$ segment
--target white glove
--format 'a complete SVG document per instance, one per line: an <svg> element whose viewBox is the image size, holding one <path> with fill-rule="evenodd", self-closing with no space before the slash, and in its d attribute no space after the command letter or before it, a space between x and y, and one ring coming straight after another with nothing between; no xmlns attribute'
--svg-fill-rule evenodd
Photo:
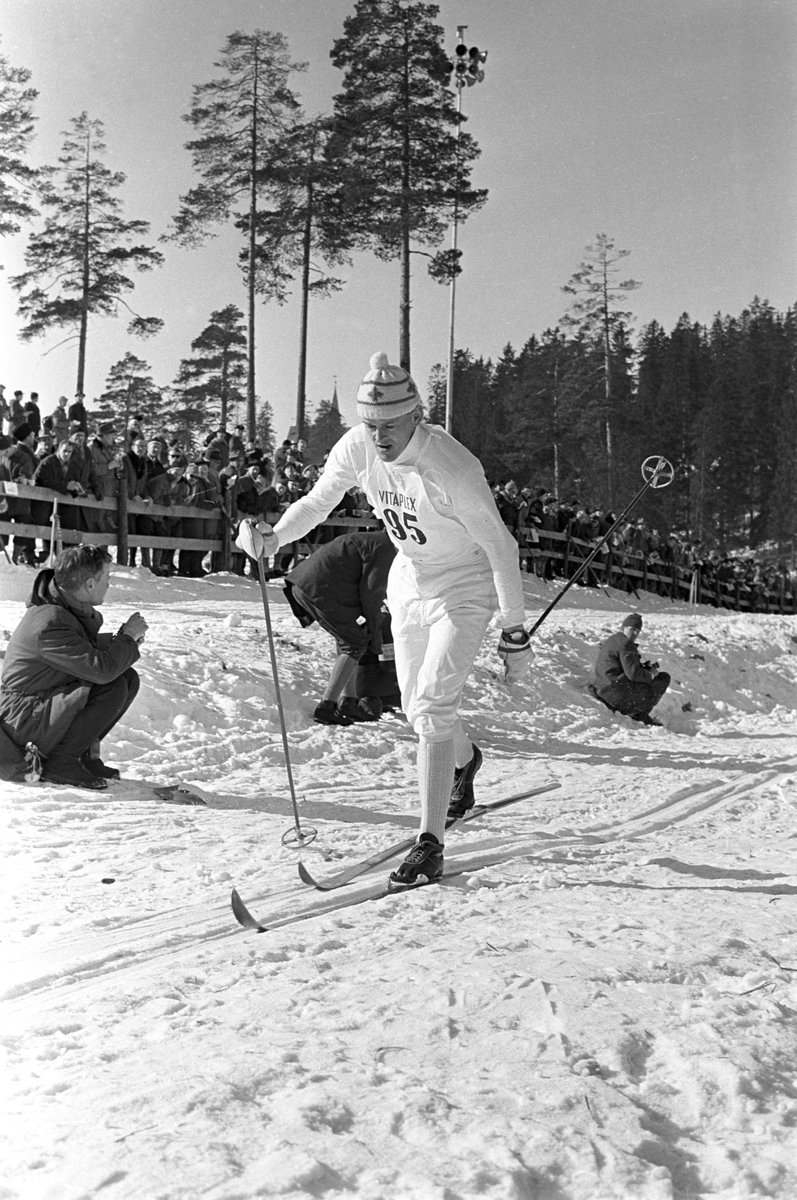
<svg viewBox="0 0 797 1200"><path fill-rule="evenodd" d="M271 525L264 521L254 518L246 518L239 524L235 545L251 558L256 560L274 555L280 547L279 537L273 531Z"/></svg>
<svg viewBox="0 0 797 1200"><path fill-rule="evenodd" d="M504 678L507 683L518 683L524 678L531 666L534 656L531 649L530 636L523 628L512 632L502 632L497 651L504 664Z"/></svg>

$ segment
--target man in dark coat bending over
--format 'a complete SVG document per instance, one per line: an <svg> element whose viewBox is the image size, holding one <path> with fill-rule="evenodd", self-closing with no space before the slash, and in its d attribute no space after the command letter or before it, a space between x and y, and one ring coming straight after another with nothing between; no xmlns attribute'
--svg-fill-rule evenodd
<svg viewBox="0 0 797 1200"><path fill-rule="evenodd" d="M649 715L661 699L670 683L670 674L658 671L658 665L642 664L636 642L642 628L642 616L632 613L625 618L620 632L614 634L601 643L595 668L595 685L591 690L611 709L645 724L654 725L661 724Z"/></svg>
<svg viewBox="0 0 797 1200"><path fill-rule="evenodd" d="M43 763L42 780L96 790L107 787L107 780L119 778L119 771L101 762L98 744L118 722L137 694L140 680L132 665L140 657L139 646L149 628L139 612L126 619L116 634L100 634L103 618L94 607L103 603L109 586L111 557L104 546L82 545L65 549L56 559L55 568L41 571L35 579L27 610L8 643L0 686L0 728L22 752Z"/></svg>
<svg viewBox="0 0 797 1200"><path fill-rule="evenodd" d="M354 683L359 662L369 647L378 654L381 649L382 609L386 594L388 575L395 553L393 544L385 531L347 533L321 546L286 576L286 595L295 614L304 627L316 621L336 639L338 654L321 701L315 709L314 718L320 724L349 725L354 721L378 720L382 710L381 702L375 696L356 700Z"/></svg>

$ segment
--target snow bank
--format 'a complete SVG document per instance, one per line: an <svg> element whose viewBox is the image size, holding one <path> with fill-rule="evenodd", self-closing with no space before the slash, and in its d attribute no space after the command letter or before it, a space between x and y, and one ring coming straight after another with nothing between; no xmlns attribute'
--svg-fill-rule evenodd
<svg viewBox="0 0 797 1200"><path fill-rule="evenodd" d="M795 1079L797 836L797 623L794 618L743 615L574 587L536 635L536 665L529 683L507 690L489 636L467 688L464 717L486 756L477 789L486 800L548 782L560 786L448 837L447 863L482 867L412 894L325 912L326 898L298 882L297 857L319 877L408 835L415 826L414 737L401 716L343 730L314 725L310 716L334 653L329 637L296 624L275 585L269 588L301 819L319 828L317 840L298 854L280 843L293 824L258 585L231 577L158 581L142 570L116 568L104 613L111 629L137 608L150 621L137 703L103 749L126 779L102 795L43 786L3 786L2 1035L7 1100L0 1197L33 1200L306 1197L408 1200L748 1197L797 1195L797 1083ZM674 676L654 730L613 716L585 691L597 645L632 607L646 615L640 648ZM0 565L0 650L21 614L32 573ZM307 918L260 935L239 930L228 909L233 884L258 916ZM181 780L201 786L207 807L158 804L147 785ZM553 585L527 580L529 618L556 594ZM372 890L384 867L348 893Z"/></svg>

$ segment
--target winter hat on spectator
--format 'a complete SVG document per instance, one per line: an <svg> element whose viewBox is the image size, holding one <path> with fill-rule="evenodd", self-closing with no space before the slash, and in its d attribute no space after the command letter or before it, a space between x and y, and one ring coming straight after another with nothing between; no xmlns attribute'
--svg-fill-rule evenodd
<svg viewBox="0 0 797 1200"><path fill-rule="evenodd" d="M643 623L642 616L636 613L630 613L623 621L623 628L632 627L638 630L641 630Z"/></svg>
<svg viewBox="0 0 797 1200"><path fill-rule="evenodd" d="M421 402L417 387L413 379L403 368L389 364L386 353L379 351L371 357L369 370L360 384L357 395L357 410L360 418L366 420L388 420L412 412Z"/></svg>
<svg viewBox="0 0 797 1200"><path fill-rule="evenodd" d="M11 432L13 439L18 443L22 442L33 433L33 429L27 422L23 421L16 426Z"/></svg>

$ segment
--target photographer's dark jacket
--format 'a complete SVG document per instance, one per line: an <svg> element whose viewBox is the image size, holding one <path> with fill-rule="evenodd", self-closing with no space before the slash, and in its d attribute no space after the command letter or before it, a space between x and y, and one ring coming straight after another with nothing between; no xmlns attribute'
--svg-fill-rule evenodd
<svg viewBox="0 0 797 1200"><path fill-rule="evenodd" d="M595 680L596 688L599 693L617 683L619 679L626 678L632 682L651 682L654 678L653 673L642 665L640 654L634 641L621 631L611 636L602 642L599 648L595 669Z"/></svg>
<svg viewBox="0 0 797 1200"><path fill-rule="evenodd" d="M86 705L92 684L111 683L140 658L137 642L126 634L100 634L103 617L92 605L80 602L58 588L51 568L37 574L25 614L8 642L0 687L0 726L21 749L32 741L44 757L63 739L73 720Z"/></svg>

